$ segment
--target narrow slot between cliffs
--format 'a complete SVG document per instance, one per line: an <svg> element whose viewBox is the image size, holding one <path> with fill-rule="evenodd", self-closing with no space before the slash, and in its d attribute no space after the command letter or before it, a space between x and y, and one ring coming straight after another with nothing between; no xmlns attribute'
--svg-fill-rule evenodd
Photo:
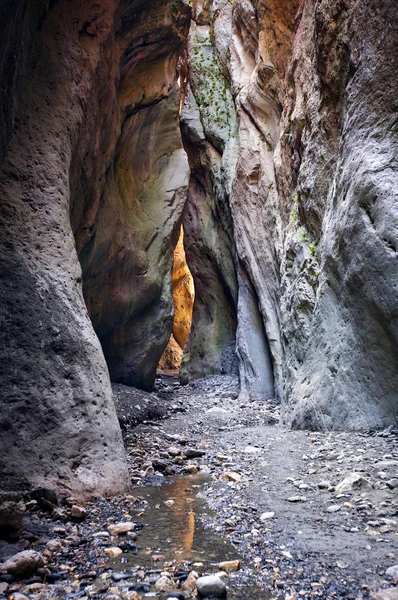
<svg viewBox="0 0 398 600"><path fill-rule="evenodd" d="M191 329L193 308L195 295L194 283L193 278L187 263L184 247L184 231L182 225L178 242L174 252L174 258L172 276L172 291L174 306L174 317L172 333L166 348L160 360L158 367L159 371L177 375L179 372L183 354L183 350L186 344Z"/></svg>

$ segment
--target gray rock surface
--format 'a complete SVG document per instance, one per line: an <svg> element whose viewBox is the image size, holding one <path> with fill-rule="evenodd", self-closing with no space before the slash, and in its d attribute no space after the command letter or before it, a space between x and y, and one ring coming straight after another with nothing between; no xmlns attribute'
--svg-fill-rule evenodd
<svg viewBox="0 0 398 600"><path fill-rule="evenodd" d="M21 528L23 517L25 513L25 503L22 498L11 499L7 499L7 497L0 498L0 539L4 539L8 537L17 537ZM0 495L4 497L4 494Z"/></svg>
<svg viewBox="0 0 398 600"><path fill-rule="evenodd" d="M236 343L243 394L266 398L273 394L283 403L283 419L296 428L373 428L397 422L397 283L397 134L394 120L397 109L397 35L395 2L387 0L344 6L336 0L323 1L322 7L310 2L266 0L259 2L238 2L232 7L227 3L211 2L195 9L189 44L190 82L199 110L182 119L198 134L189 138L204 146L212 160L191 161L195 182L220 168L224 196L214 184L212 213L231 215L233 236L233 260L228 267L220 263L218 278L242 270L245 276L239 276ZM216 303L208 293L209 306L202 314L196 313L194 335L206 330L215 339L205 319ZM205 231L215 234L220 218ZM231 83L230 92L222 90L225 80ZM211 79L217 71L217 85Z"/></svg>
<svg viewBox="0 0 398 600"><path fill-rule="evenodd" d="M200 598L225 598L227 593L227 589L226 585L219 576L215 575L209 575L207 576L199 577L196 582L198 593Z"/></svg>
<svg viewBox="0 0 398 600"><path fill-rule="evenodd" d="M17 578L22 578L29 577L35 574L39 568L44 567L44 561L42 555L38 552L31 550L27 550L18 553L8 560L0 565L0 573L8 573Z"/></svg>

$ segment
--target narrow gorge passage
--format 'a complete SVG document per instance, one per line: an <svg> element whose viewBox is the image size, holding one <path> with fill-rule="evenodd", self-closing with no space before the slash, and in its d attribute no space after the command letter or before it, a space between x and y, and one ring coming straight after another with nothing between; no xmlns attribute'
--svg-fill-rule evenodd
<svg viewBox="0 0 398 600"><path fill-rule="evenodd" d="M398 448L398 265L398 11L394 0L2 0L0 14L0 600L106 599L115 600L218 598L296 600L300 598L394 599L398 597Z"/></svg>

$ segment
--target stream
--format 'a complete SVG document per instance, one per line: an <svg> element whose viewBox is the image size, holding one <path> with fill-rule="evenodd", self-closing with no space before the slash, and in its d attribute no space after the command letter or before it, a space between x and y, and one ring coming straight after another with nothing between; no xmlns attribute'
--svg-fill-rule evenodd
<svg viewBox="0 0 398 600"><path fill-rule="evenodd" d="M172 482L157 486L135 487L132 494L140 499L140 505L145 508L140 512L139 523L143 525L138 534L137 543L141 549L125 553L122 558L115 558L109 565L115 572L136 573L142 571L158 576L160 571L173 571L184 580L184 574L193 569L200 575L218 573L218 563L225 561L241 560L241 568L236 572L229 572L226 578L228 589L228 597L238 600L266 600L275 596L270 595L254 583L254 574L232 545L206 527L206 518L209 512L208 507L200 495L210 478L207 476L195 475L193 476L178 476ZM157 593L152 588L143 596L163 598L168 594Z"/></svg>

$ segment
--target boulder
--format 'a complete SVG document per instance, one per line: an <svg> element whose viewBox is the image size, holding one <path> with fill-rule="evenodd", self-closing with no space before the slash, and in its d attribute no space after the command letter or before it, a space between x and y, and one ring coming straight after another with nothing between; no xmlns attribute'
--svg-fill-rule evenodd
<svg viewBox="0 0 398 600"><path fill-rule="evenodd" d="M196 582L197 591L200 598L225 598L227 594L227 586L218 575L211 575L198 578Z"/></svg>
<svg viewBox="0 0 398 600"><path fill-rule="evenodd" d="M40 553L32 550L27 550L18 553L2 564L0 566L0 573L7 573L17 578L26 578L35 574L38 570L40 568L44 566L44 559Z"/></svg>

